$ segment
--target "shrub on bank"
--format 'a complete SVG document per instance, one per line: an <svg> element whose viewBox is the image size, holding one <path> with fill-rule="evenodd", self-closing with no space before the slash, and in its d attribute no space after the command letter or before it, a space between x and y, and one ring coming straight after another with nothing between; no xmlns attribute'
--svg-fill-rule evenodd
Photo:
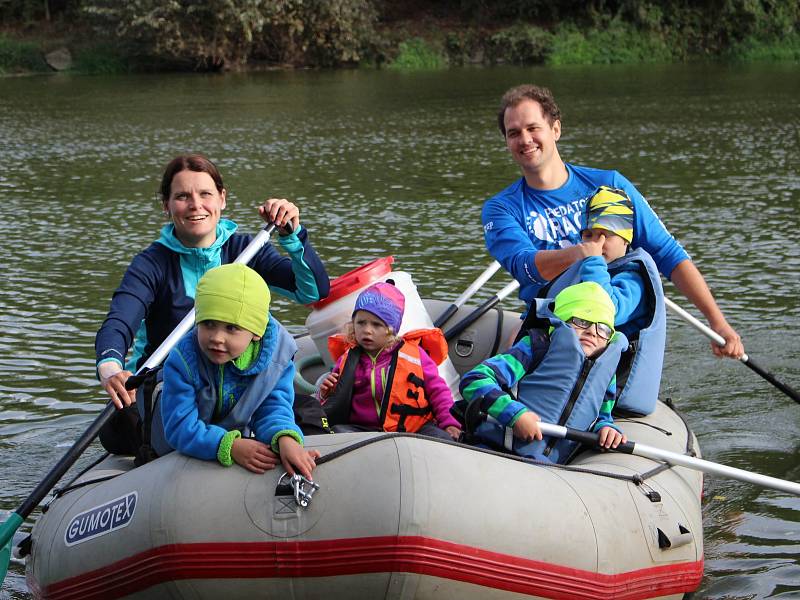
<svg viewBox="0 0 800 600"><path fill-rule="evenodd" d="M45 72L50 70L45 61L40 47L37 43L15 40L0 34L0 74L28 72Z"/></svg>
<svg viewBox="0 0 800 600"><path fill-rule="evenodd" d="M751 37L733 45L726 54L727 58L739 62L780 61L800 61L800 34L794 34L780 40L762 40Z"/></svg>
<svg viewBox="0 0 800 600"><path fill-rule="evenodd" d="M488 38L485 45L486 62L493 64L504 63L521 65L545 63L552 50L553 34L539 27L523 24L518 24L499 31Z"/></svg>
<svg viewBox="0 0 800 600"><path fill-rule="evenodd" d="M118 48L107 43L101 43L93 46L82 48L75 53L75 58L72 65L71 70L80 73L95 75L118 74L128 72L132 70L130 63L124 54L120 52Z"/></svg>
<svg viewBox="0 0 800 600"><path fill-rule="evenodd" d="M398 47L399 51L395 59L389 63L389 67L394 69L409 70L423 70L440 69L447 66L447 62L444 56L436 49L423 39L419 38L412 38L399 43Z"/></svg>
<svg viewBox="0 0 800 600"><path fill-rule="evenodd" d="M374 40L374 25L377 15L371 0L203 0L176 0L169 2L158 0L87 0L83 11L93 19L99 33L108 32L127 45L134 54L151 57L161 63L170 62L200 71L209 71L240 68L252 60L295 66L337 66L357 64L363 59Z"/></svg>
<svg viewBox="0 0 800 600"><path fill-rule="evenodd" d="M562 27L553 37L553 45L546 64L554 65L577 64L632 64L673 62L676 58L675 54L659 36L652 32L643 32L631 27L616 22L609 27L597 30L580 31L572 27Z"/></svg>
<svg viewBox="0 0 800 600"><path fill-rule="evenodd" d="M747 61L800 61L800 3L794 0L618 0L614 2L556 3L539 0L443 0L433 3L386 0L109 0L0 0L0 19L5 37L0 37L0 72L45 71L44 50L54 48L54 36L75 55L74 70L91 73L180 70L213 71L271 65L282 67L331 67L390 64L395 69L430 69L463 64L590 64L671 62L701 59Z"/></svg>

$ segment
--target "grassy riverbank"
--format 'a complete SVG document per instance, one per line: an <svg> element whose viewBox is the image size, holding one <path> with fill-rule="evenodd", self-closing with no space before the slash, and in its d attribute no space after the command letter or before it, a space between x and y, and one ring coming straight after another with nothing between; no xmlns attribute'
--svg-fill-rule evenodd
<svg viewBox="0 0 800 600"><path fill-rule="evenodd" d="M468 64L568 65L666 63L705 60L734 61L800 61L800 7L782 0L723 0L689 8L668 0L656 2L606 1L582 2L582 8L553 7L539 0L483 2L476 0L442 1L434 7L422 0L399 2L384 0L322 0L306 3L271 3L269 9L239 0L221 9L198 1L190 8L147 0L122 5L108 0L72 0L71 8L46 20L30 6L26 17L2 14L11 25L0 33L0 74L33 73L53 70L54 60L47 53L62 49L62 61L54 68L86 73L179 70L209 71L272 68L387 67L401 69L435 69ZM116 40L104 36L101 32L115 31ZM10 0L10 4L25 4L24 0Z"/></svg>

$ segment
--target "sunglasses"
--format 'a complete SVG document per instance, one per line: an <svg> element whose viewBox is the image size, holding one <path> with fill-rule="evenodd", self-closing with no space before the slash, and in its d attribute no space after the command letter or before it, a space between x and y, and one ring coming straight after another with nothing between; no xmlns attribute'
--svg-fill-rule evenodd
<svg viewBox="0 0 800 600"><path fill-rule="evenodd" d="M588 330L593 324L595 327L595 331L598 337L605 340L609 340L612 336L614 332L614 329L603 323L593 322L576 317L573 317L566 322L582 330Z"/></svg>

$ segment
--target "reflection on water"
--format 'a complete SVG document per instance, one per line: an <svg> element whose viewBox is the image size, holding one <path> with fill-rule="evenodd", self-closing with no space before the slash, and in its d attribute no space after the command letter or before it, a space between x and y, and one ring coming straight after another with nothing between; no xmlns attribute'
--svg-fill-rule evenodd
<svg viewBox="0 0 800 600"><path fill-rule="evenodd" d="M800 197L797 97L800 85L793 66L728 67L708 66L569 69L468 69L424 74L373 72L310 72L215 76L40 77L3 80L0 90L0 178L2 274L0 322L0 442L4 455L0 507L15 508L98 412L104 402L94 378L93 336L131 254L153 241L162 222L155 191L162 166L177 152L202 151L218 162L230 191L228 214L250 232L260 225L253 208L267 196L290 197L301 206L302 219L333 276L381 255L395 254L397 268L412 273L422 295L453 300L487 264L479 216L483 201L518 176L495 125L494 111L501 93L512 84L532 80L553 87L564 114L561 156L574 163L618 169L635 182L704 271L727 315L744 336L748 353L786 381L800 387L800 351L792 338L800 316L800 259L794 250ZM680 323L671 323L664 389L684 409L709 459L800 482L797 433L800 428L800 408L740 364L712 359L705 340ZM737 482L708 478L705 492L706 572L701 598L800 597L800 534L796 525L800 499ZM4 587L9 597L26 597L21 565L14 564ZM303 323L307 310L277 299L276 312L284 322ZM486 298L505 284L498 275L477 298Z"/></svg>

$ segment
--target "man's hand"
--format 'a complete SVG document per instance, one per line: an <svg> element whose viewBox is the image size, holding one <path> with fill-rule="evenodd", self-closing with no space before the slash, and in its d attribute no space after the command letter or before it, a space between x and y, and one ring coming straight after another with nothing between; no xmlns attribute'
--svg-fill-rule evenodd
<svg viewBox="0 0 800 600"><path fill-rule="evenodd" d="M595 240L583 240L578 245L580 248L584 258L591 256L602 256L603 248L606 238L605 234L599 234Z"/></svg>
<svg viewBox="0 0 800 600"><path fill-rule="evenodd" d="M726 322L720 325L711 327L714 331L724 338L726 342L725 346L720 346L715 342L711 343L713 353L718 357L726 357L738 359L744 354L744 349L741 338L735 330Z"/></svg>

